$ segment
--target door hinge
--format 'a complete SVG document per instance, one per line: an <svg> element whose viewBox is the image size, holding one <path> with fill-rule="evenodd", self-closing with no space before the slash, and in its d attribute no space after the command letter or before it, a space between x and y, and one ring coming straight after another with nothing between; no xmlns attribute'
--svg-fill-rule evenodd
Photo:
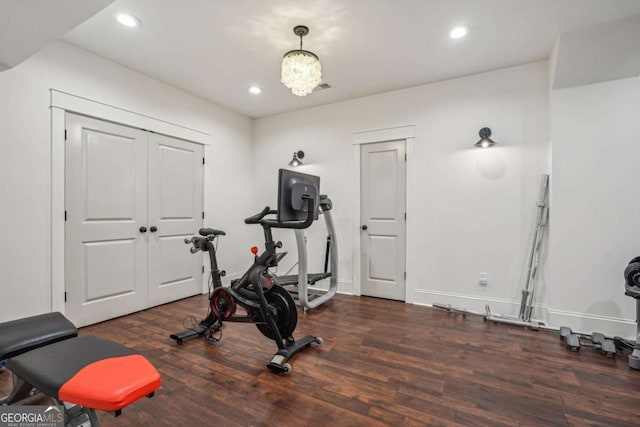
<svg viewBox="0 0 640 427"><path fill-rule="evenodd" d="M406 154L405 152L404 157L405 163L407 160L407 152Z"/></svg>
<svg viewBox="0 0 640 427"><path fill-rule="evenodd" d="M406 282L406 272L404 272L404 279Z"/></svg>
<svg viewBox="0 0 640 427"><path fill-rule="evenodd" d="M203 166L205 163L205 159L203 156L202 161Z"/></svg>
<svg viewBox="0 0 640 427"><path fill-rule="evenodd" d="M66 223L67 219L67 212L65 209L64 214L64 220Z"/></svg>
<svg viewBox="0 0 640 427"><path fill-rule="evenodd" d="M202 219L206 218L205 217L205 213L203 210L202 215Z"/></svg>
<svg viewBox="0 0 640 427"><path fill-rule="evenodd" d="M407 214L405 211L404 216L405 222L407 219Z"/></svg>
<svg viewBox="0 0 640 427"><path fill-rule="evenodd" d="M203 264L202 269L202 273L206 272L205 271L205 268Z"/></svg>
<svg viewBox="0 0 640 427"><path fill-rule="evenodd" d="M67 131L65 128L64 133L64 139L66 142L67 138Z"/></svg>
<svg viewBox="0 0 640 427"><path fill-rule="evenodd" d="M65 290L64 295L64 302L67 302L67 293Z"/></svg>

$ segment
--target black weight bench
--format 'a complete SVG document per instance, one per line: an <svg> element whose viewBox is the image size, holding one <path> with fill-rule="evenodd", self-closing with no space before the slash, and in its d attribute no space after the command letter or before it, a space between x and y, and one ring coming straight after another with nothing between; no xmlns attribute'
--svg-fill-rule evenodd
<svg viewBox="0 0 640 427"><path fill-rule="evenodd" d="M54 403L65 407L66 424L100 426L95 410L109 411L119 415L123 408L146 396L152 397L161 384L160 375L153 365L143 356L119 344L93 336L78 336L76 327L59 313L50 313L8 322L0 323L0 360L7 360L6 368L13 373L14 388L8 396L0 399L0 405L11 405L19 403L39 392L50 398Z"/></svg>

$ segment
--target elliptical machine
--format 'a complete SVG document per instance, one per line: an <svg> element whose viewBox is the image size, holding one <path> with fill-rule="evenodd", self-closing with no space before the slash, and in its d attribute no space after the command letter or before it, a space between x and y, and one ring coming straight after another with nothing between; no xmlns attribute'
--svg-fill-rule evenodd
<svg viewBox="0 0 640 427"><path fill-rule="evenodd" d="M624 272L625 282L625 295L632 297L636 303L636 342L619 337L614 338L616 347L624 351L628 354L628 367L635 370L640 370L640 257L634 257L626 267Z"/></svg>
<svg viewBox="0 0 640 427"><path fill-rule="evenodd" d="M292 275L277 275L277 283L289 290L298 304L302 306L305 313L310 309L316 308L332 299L336 295L338 288L338 254L337 239L331 213L333 206L332 202L327 195L319 195L319 211L323 217L328 235L327 236L324 263L324 271L320 273L308 273L306 238L304 230L296 228L295 232L298 260L298 274ZM328 290L312 290L311 286L326 279L330 280Z"/></svg>
<svg viewBox="0 0 640 427"><path fill-rule="evenodd" d="M292 369L288 361L291 356L309 347L311 343L322 344L322 337L308 335L296 341L292 335L297 324L297 310L295 302L289 292L277 284L276 277L267 270L276 266L286 253L275 251L282 247L282 243L273 241L272 228L303 229L307 228L313 223L317 208L319 177L280 170L278 210L272 210L268 205L259 213L244 220L246 224L261 224L265 239L265 251L258 256L258 247L251 248L255 256L253 265L238 279L232 281L230 287L223 287L221 279L226 273L218 268L214 240L219 236L225 235L224 231L207 228L199 229L200 237L195 236L184 241L193 246L189 249L193 254L201 251L208 252L210 261L212 289L209 299L209 314L194 328L169 335L179 344L190 338L205 336L212 341L220 340L214 336L221 329L223 321L253 323L264 336L275 341L278 350L267 365L273 372L289 373ZM236 315L237 304L244 308L246 315ZM269 215L277 215L277 219L265 218Z"/></svg>

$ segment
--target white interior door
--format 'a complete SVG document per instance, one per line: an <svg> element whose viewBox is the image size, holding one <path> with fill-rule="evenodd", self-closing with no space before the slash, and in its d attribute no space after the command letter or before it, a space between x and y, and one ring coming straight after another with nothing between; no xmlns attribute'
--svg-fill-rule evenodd
<svg viewBox="0 0 640 427"><path fill-rule="evenodd" d="M65 237L66 313L78 327L147 308L147 234L139 230L147 224L147 135L144 131L72 114L66 114L67 139L65 152L66 218Z"/></svg>
<svg viewBox="0 0 640 427"><path fill-rule="evenodd" d="M148 193L149 219L149 306L153 306L201 293L202 287L202 256L191 255L183 239L189 238L203 226L203 145L156 134L149 134L149 189Z"/></svg>
<svg viewBox="0 0 640 427"><path fill-rule="evenodd" d="M405 140L361 145L361 293L365 295L397 300L405 300L405 226L406 172Z"/></svg>

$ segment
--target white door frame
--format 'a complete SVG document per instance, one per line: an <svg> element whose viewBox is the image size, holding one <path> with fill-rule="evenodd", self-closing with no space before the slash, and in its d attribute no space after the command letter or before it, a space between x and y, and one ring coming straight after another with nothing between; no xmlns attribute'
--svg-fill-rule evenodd
<svg viewBox="0 0 640 427"><path fill-rule="evenodd" d="M361 216L360 196L361 184L361 145L365 144L401 140L405 140L407 157L406 170L406 203L407 219L405 227L406 238L405 242L406 248L415 247L413 240L415 235L409 231L414 230L413 220L414 192L414 172L413 155L415 140L415 125L406 126L366 131L354 132L352 136L354 163L355 187L359 197L354 197L354 204L353 245L353 295L361 295L361 246L360 242L361 236L360 224ZM413 302L413 296L409 285L411 275L408 266L409 252L405 250L405 271L407 271L407 278L405 282L405 303Z"/></svg>
<svg viewBox="0 0 640 427"><path fill-rule="evenodd" d="M51 310L65 313L64 293L65 289L65 222L64 217L65 201L65 112L75 113L154 132L204 145L205 158L211 158L210 153L212 142L212 136L208 133L160 119L54 89L50 89L51 129L51 249ZM210 190L210 162L206 162L204 170L204 209L207 210ZM206 279L203 274L203 293L206 288Z"/></svg>

